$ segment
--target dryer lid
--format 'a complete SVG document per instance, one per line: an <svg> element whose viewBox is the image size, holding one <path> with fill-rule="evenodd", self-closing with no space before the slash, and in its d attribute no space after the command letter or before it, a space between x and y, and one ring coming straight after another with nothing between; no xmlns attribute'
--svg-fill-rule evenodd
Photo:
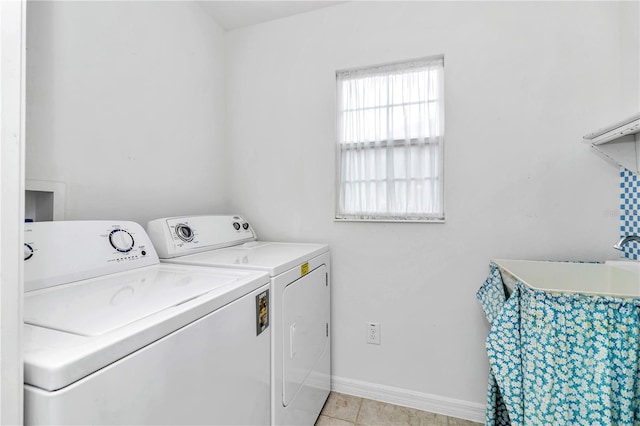
<svg viewBox="0 0 640 426"><path fill-rule="evenodd" d="M267 271L273 277L289 270L329 250L328 245L324 244L297 243L260 242L256 241L228 248L218 249L171 259L172 262L184 264L206 266L215 266Z"/></svg>

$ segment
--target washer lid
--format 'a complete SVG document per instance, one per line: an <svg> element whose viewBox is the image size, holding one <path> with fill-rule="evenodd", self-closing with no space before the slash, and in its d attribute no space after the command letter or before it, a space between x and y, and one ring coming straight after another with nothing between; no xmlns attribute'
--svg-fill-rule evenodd
<svg viewBox="0 0 640 426"><path fill-rule="evenodd" d="M222 273L218 274L162 268L153 267L127 273L119 274L53 287L38 291L25 293L24 316L25 323L84 336L99 336L151 315L194 299L207 293L213 289L233 283L239 279L237 275Z"/></svg>
<svg viewBox="0 0 640 426"><path fill-rule="evenodd" d="M24 360L24 383L50 391L60 389L99 370L209 314L269 283L269 276L264 272L162 264L57 286L25 293Z"/></svg>
<svg viewBox="0 0 640 426"><path fill-rule="evenodd" d="M273 277L289 270L329 250L328 245L324 244L261 242L256 241L228 248L218 249L190 255L183 256L167 260L169 262L184 264L206 266L215 266L267 271Z"/></svg>

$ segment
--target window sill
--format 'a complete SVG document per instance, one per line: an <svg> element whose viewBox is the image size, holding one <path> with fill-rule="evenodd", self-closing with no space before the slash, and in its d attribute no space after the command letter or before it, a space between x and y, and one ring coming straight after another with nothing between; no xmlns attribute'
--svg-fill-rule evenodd
<svg viewBox="0 0 640 426"><path fill-rule="evenodd" d="M347 218L334 218L334 222L370 222L393 223L431 223L444 224L446 219L405 219L386 219L382 218L378 219L369 219Z"/></svg>

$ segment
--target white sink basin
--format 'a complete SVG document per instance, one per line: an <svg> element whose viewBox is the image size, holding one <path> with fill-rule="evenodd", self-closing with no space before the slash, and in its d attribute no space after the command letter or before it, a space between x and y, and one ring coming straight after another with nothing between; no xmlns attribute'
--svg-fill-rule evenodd
<svg viewBox="0 0 640 426"><path fill-rule="evenodd" d="M640 298L640 262L618 261L612 261L602 264L559 262L493 259L500 269L504 281L511 292L516 281L520 281L531 288L556 293L577 293L628 298Z"/></svg>
<svg viewBox="0 0 640 426"><path fill-rule="evenodd" d="M609 260L604 262L606 263L604 264L612 266L627 269L632 271L636 271L640 273L640 263L639 261L621 260Z"/></svg>

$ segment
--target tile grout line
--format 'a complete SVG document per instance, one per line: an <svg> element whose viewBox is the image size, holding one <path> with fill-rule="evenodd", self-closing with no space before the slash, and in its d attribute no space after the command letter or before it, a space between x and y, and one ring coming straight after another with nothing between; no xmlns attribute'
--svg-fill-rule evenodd
<svg viewBox="0 0 640 426"><path fill-rule="evenodd" d="M351 422L341 418L332 416L326 414L322 414L320 415L331 419L337 420L348 423L355 426L355 421L353 422Z"/></svg>
<svg viewBox="0 0 640 426"><path fill-rule="evenodd" d="M361 410L362 405L364 401L364 399L362 398L360 398L360 403L359 403L357 412L356 417L354 421L354 426L358 424L359 414Z"/></svg>

